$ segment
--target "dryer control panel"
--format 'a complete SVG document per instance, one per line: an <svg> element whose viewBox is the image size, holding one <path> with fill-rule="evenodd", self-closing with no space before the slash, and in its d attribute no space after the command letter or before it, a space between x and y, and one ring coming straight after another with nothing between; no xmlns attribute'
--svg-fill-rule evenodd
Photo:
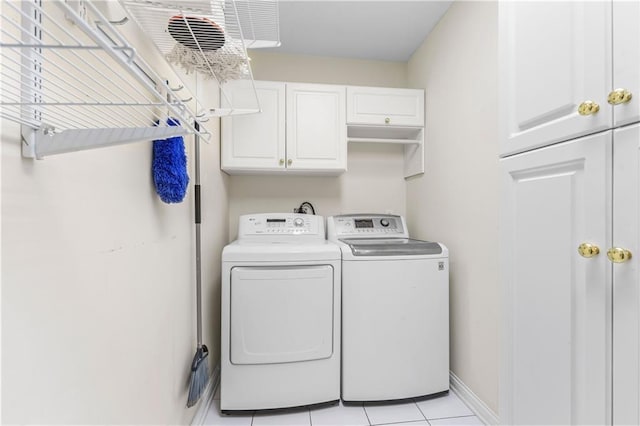
<svg viewBox="0 0 640 426"><path fill-rule="evenodd" d="M263 213L257 214L242 215L239 219L238 238L240 240L249 238L254 239L263 236L277 237L277 236L297 238L303 237L322 240L325 238L324 225L324 220L323 216L289 213Z"/></svg>
<svg viewBox="0 0 640 426"><path fill-rule="evenodd" d="M335 240L343 238L370 238L393 237L408 238L405 222L403 216L393 215L385 215L377 214L373 215L361 214L356 214L352 215L344 215L329 217L327 220L327 236L329 240Z"/></svg>

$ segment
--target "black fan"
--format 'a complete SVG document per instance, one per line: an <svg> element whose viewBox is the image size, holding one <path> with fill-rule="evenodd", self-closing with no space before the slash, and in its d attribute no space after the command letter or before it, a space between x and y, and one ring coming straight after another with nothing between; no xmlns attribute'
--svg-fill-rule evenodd
<svg viewBox="0 0 640 426"><path fill-rule="evenodd" d="M176 41L185 46L194 50L213 51L220 49L225 43L225 37L224 32L220 26L207 18L177 15L170 18L168 25L168 30L170 34Z"/></svg>

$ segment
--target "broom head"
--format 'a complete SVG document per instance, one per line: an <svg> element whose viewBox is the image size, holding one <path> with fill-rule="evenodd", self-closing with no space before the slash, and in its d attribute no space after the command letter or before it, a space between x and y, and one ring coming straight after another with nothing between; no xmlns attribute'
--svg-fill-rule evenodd
<svg viewBox="0 0 640 426"><path fill-rule="evenodd" d="M209 380L209 375L208 362L207 358L209 353L208 349L205 344L197 348L197 350L192 362L190 383L187 407L191 407L197 403L205 389Z"/></svg>

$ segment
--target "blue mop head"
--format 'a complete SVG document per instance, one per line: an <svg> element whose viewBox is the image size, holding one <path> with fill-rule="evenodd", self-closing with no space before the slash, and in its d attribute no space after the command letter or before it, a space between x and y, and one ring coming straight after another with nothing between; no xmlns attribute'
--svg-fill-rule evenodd
<svg viewBox="0 0 640 426"><path fill-rule="evenodd" d="M185 151L184 141L181 136L177 136L166 139L153 141L153 158L152 165L154 182L156 190L162 200L166 203L176 203L180 202L184 199L189 181L189 177L187 173L187 159ZM170 126L180 126L178 120L169 118L166 123Z"/></svg>

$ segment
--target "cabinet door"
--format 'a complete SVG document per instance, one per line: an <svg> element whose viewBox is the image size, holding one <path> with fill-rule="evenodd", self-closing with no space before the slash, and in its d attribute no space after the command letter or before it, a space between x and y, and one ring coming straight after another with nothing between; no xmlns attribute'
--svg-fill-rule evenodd
<svg viewBox="0 0 640 426"><path fill-rule="evenodd" d="M346 160L347 146L346 135L345 86L301 84L291 84L287 83L287 168L291 170L334 171L346 171Z"/></svg>
<svg viewBox="0 0 640 426"><path fill-rule="evenodd" d="M640 424L640 250L640 229L639 225L640 217L640 126L636 125L614 131L614 143L613 192L614 196L613 225L613 246L629 250L633 256L626 262L613 264L613 320L614 324L613 333L613 424Z"/></svg>
<svg viewBox="0 0 640 426"><path fill-rule="evenodd" d="M613 89L625 89L632 94L632 99L628 102L613 106L615 126L619 126L640 121L640 3L636 1L613 1Z"/></svg>
<svg viewBox="0 0 640 426"><path fill-rule="evenodd" d="M424 126L424 90L365 87L357 87L347 86L347 124L406 126Z"/></svg>
<svg viewBox="0 0 640 426"><path fill-rule="evenodd" d="M231 173L235 171L242 171L246 172L255 171L284 170L285 148L285 84L278 82L255 81L255 86L261 109L260 113L226 116L221 119L221 165L222 169ZM243 84L231 85L226 86L225 90L231 105L241 105L254 99L253 88ZM227 101L223 98L223 107Z"/></svg>
<svg viewBox="0 0 640 426"><path fill-rule="evenodd" d="M501 115L501 155L520 152L585 135L610 128L612 123L611 109L607 102L611 81L611 4L607 2L532 2L507 1L499 3L500 21ZM600 111L592 115L579 115L578 106L585 101L594 101L600 106Z"/></svg>
<svg viewBox="0 0 640 426"><path fill-rule="evenodd" d="M501 421L505 424L609 424L611 409L610 381L611 377L610 335L611 319L611 266L604 253L611 239L611 131L541 149L501 160L503 185L501 244L501 272L504 291L503 358L504 368L501 386ZM594 258L583 258L578 253L577 248L583 241L599 246L602 252Z"/></svg>

